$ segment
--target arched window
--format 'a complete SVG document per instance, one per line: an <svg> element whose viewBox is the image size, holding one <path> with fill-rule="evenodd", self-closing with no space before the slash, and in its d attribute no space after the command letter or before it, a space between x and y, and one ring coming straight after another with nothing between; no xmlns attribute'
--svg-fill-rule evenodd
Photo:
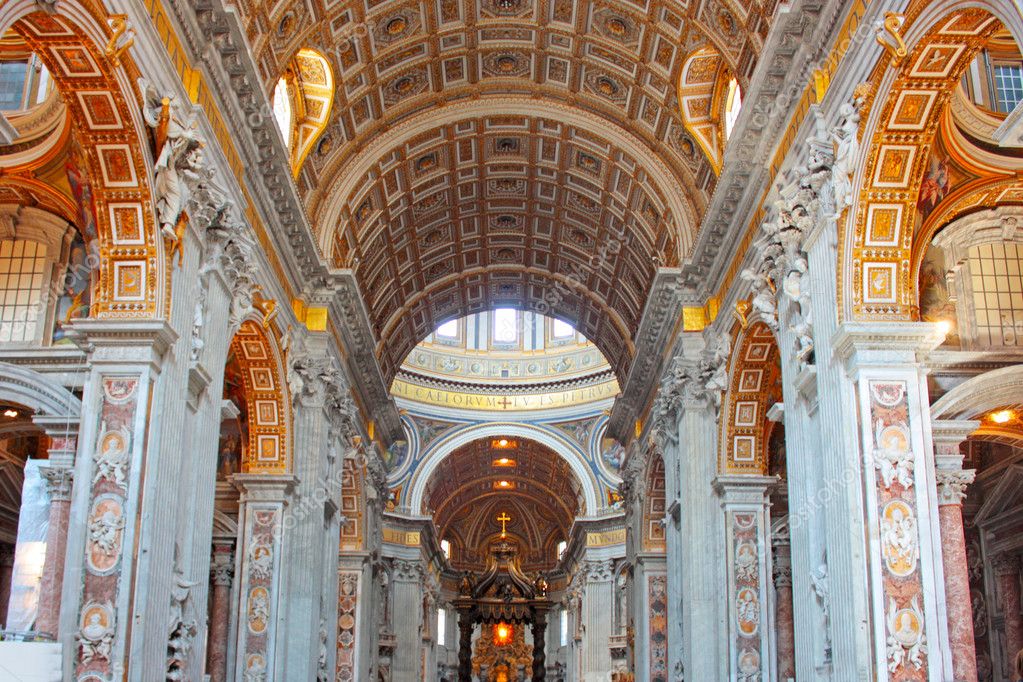
<svg viewBox="0 0 1023 682"><path fill-rule="evenodd" d="M290 149L291 145L293 118L291 103L286 79L281 78L278 82L274 92L273 101L273 109L275 120L280 131L286 148Z"/></svg>
<svg viewBox="0 0 1023 682"><path fill-rule="evenodd" d="M272 104L276 121L288 150L293 176L297 176L307 156L316 148L320 154L329 153L330 147L329 140L320 139L329 124L335 92L333 72L326 58L314 50L303 48L288 63L282 76L275 86Z"/></svg>
<svg viewBox="0 0 1023 682"><path fill-rule="evenodd" d="M724 115L724 130L726 141L730 136L742 106L742 100L741 89L736 79L732 78L729 82L726 97Z"/></svg>
<svg viewBox="0 0 1023 682"><path fill-rule="evenodd" d="M27 240L3 239L0 243L0 316L0 342L29 342L37 340L37 328L44 303L43 288L47 274L47 249L44 244Z"/></svg>
<svg viewBox="0 0 1023 682"><path fill-rule="evenodd" d="M1008 31L1002 30L994 33L963 75L961 85L965 93L973 103L990 111L1002 114L1010 113L1023 98L1023 58L1017 45Z"/></svg>
<svg viewBox="0 0 1023 682"><path fill-rule="evenodd" d="M964 216L944 227L932 240L932 248L938 248L939 254L929 251L920 268L920 297L921 317L927 321L945 322L957 332L959 342L967 349L974 349L1023 346L1023 232L1015 227L1023 221L1023 208L1005 206ZM935 268L930 261L943 262L944 268Z"/></svg>

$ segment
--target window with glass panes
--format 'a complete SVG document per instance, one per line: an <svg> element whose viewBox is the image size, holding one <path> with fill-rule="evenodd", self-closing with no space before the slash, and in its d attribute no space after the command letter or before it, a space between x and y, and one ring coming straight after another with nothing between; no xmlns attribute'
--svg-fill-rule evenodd
<svg viewBox="0 0 1023 682"><path fill-rule="evenodd" d="M19 342L35 340L45 268L46 246L33 241L19 240L3 240L0 244L0 325L0 342Z"/></svg>
<svg viewBox="0 0 1023 682"><path fill-rule="evenodd" d="M985 346L1023 346L1023 244L1003 242L974 246L969 249L969 267L977 344Z"/></svg>
<svg viewBox="0 0 1023 682"><path fill-rule="evenodd" d="M26 78L28 74L28 63L21 61L0 62L0 110L9 111L21 109L24 104Z"/></svg>
<svg viewBox="0 0 1023 682"><path fill-rule="evenodd" d="M994 69L995 82L997 91L998 111L1005 113L1011 112L1023 97L1023 64L996 64Z"/></svg>

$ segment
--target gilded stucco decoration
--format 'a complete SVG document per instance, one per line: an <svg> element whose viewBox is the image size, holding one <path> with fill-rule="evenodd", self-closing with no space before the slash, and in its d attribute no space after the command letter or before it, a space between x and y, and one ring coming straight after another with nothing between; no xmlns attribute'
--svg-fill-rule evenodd
<svg viewBox="0 0 1023 682"><path fill-rule="evenodd" d="M731 363L732 367L730 385L722 420L721 470L728 473L768 474L768 448L769 434L767 413L773 404L781 400L779 352L774 335L765 323L757 322L749 328L736 346Z"/></svg>
<svg viewBox="0 0 1023 682"><path fill-rule="evenodd" d="M246 473L284 473L290 468L290 429L291 413L287 387L283 382L281 359L277 343L258 322L247 320L241 324L231 343L231 350L240 365L249 422L248 427L248 443L243 452L242 471Z"/></svg>
<svg viewBox="0 0 1023 682"><path fill-rule="evenodd" d="M777 3L716 1L686 6L654 0L626 5L566 0L513 0L506 2L263 3L239 0L236 5L268 93L298 49L313 49L324 55L337 80L335 109L316 153L309 155L298 180L322 252L335 267L352 269L364 294L377 341L376 356L388 380L410 349L444 319L501 304L526 305L569 318L602 349L619 374L630 365L638 322L657 267L675 267L688 252L713 173L695 150L679 114L677 88L685 55L711 43L742 84L748 83ZM511 114L518 106L540 99L549 104L546 116ZM468 116L464 113L475 102L510 115ZM628 141L631 151L611 142L617 135ZM439 113L445 120L427 126Z"/></svg>
<svg viewBox="0 0 1023 682"><path fill-rule="evenodd" d="M913 319L917 316L916 283L912 277L911 256L914 248L917 204L922 182L929 167L928 151L934 143L943 113L964 71L987 40L1001 25L994 16L978 8L951 12L935 23L898 64L898 72L890 88L883 92L878 91L890 63L887 57L882 59L872 83L875 93L872 106L882 106L880 112L872 112L870 118L877 122L868 130L869 150L860 187L858 203L849 218L855 227L851 239L839 241L849 254L845 257L852 269L847 274L845 297L849 300L853 317L857 319ZM902 30L907 31L913 20L908 17Z"/></svg>
<svg viewBox="0 0 1023 682"><path fill-rule="evenodd" d="M136 127L137 94L122 88L121 70L134 77L137 73L127 54L121 53L116 60L106 54L106 41L100 46L68 17L36 12L20 18L12 27L49 70L68 110L78 142L79 164L73 168L82 172L75 197L86 220L79 226L87 240L97 245L100 257L99 273L92 296L91 315L98 317L150 317L164 313L168 303L162 299L167 269L155 225L147 166L146 137ZM22 186L20 193L39 187Z"/></svg>

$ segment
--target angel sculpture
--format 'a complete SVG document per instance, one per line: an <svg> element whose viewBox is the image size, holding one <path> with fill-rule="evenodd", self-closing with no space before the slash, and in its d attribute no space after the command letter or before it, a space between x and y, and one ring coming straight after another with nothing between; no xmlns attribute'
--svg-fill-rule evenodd
<svg viewBox="0 0 1023 682"><path fill-rule="evenodd" d="M189 187L198 184L203 166L202 143L193 124L182 120L173 104L173 98L160 95L152 85L140 79L145 101L142 111L145 121L154 131L156 160L154 164L156 207L162 235L171 245L171 257L177 252L179 266L183 257L182 244L187 218L185 211L190 195Z"/></svg>
<svg viewBox="0 0 1023 682"><path fill-rule="evenodd" d="M774 287L768 276L764 272L746 268L739 274L742 279L751 282L751 287L755 293L751 303L752 308L762 316L767 324L773 329L777 329L777 312Z"/></svg>

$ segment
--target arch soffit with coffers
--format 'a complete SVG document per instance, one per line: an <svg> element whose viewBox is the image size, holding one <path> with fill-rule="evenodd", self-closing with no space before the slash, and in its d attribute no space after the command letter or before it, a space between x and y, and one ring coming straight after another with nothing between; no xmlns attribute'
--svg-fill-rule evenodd
<svg viewBox="0 0 1023 682"><path fill-rule="evenodd" d="M386 376L395 371L409 350L445 318L500 304L527 306L538 300L553 312L571 320L602 349L619 373L627 371L633 354L632 340L659 263L677 261L695 239L696 209L680 183L652 152L630 137L629 133L590 114L571 107L512 98L474 102L432 110L376 139L347 169L330 192L331 207L315 221L321 226L320 249L333 257L338 233L367 252L354 264L379 341L375 352ZM410 143L428 137L441 126L451 127L463 121L479 122L495 116L495 110L506 116L520 116L533 127L546 120L616 142L614 147L631 159L635 176L626 185L629 196L614 199L628 215L621 222L626 238L616 242L617 248L631 252L630 258L599 258L604 242L599 233L609 231L614 209L603 205L614 194L600 186L600 197L582 197L605 217L598 219L576 209L573 214L599 228L580 249L565 239L550 243L556 254L549 254L540 230L530 228L521 239L533 239L514 264L501 262L500 245L488 228L486 241L462 239L465 220L486 221L501 212L479 194L470 199L481 206L461 220L441 219L465 201L452 201L428 209L437 230L459 232L433 247L418 244L428 230L417 217L414 236L408 227L401 232L401 249L431 249L432 266L420 257L412 270L397 255L375 245L402 213L421 210L401 203L410 197L417 201L451 195L454 180L416 196L414 187L401 187L396 191L404 198L398 204L382 183L391 168L379 165ZM536 206L560 207L566 200L550 201L529 191L522 205L507 209L513 220L545 220ZM630 285L619 290L610 285L617 267L628 269L618 280ZM467 252L440 252L444 244L469 244ZM647 226L641 239L632 240L633 224ZM444 168L442 177L454 178L455 168ZM498 131L480 131L478 135L497 136ZM476 289L469 290L469 278L476 278ZM540 186L539 179L517 180ZM614 158L605 165L618 172ZM483 168L479 157L468 165ZM507 135L522 136L524 131L507 131ZM415 157L430 150L416 148ZM574 210L567 203L559 212ZM452 144L441 136L439 144ZM588 281L580 282L576 270Z"/></svg>
<svg viewBox="0 0 1023 682"><path fill-rule="evenodd" d="M613 122L580 108L560 103L513 97L489 97L430 109L391 128L385 133L378 136L345 165L345 172L337 174L337 181L312 194L308 202L317 234L317 240L322 254L330 254L332 231L341 220L345 205L355 199L352 195L366 174L388 153L433 130L468 119L499 115L554 119L607 139L614 140L619 147L637 161L653 180L653 185L660 190L662 199L676 222L678 242L683 256L693 242L699 223L699 215L687 197L696 195L679 178L655 151L651 149L626 129Z"/></svg>
<svg viewBox="0 0 1023 682"><path fill-rule="evenodd" d="M767 451L769 446L770 431L767 427L767 413L776 398L775 383L780 373L780 353L774 332L763 322L752 323L735 335L736 340L730 360L729 385L722 408L721 435L719 450L719 468L723 473L768 475Z"/></svg>
<svg viewBox="0 0 1023 682"><path fill-rule="evenodd" d="M564 436L534 425L518 423L489 423L469 425L448 433L427 448L408 482L409 493L407 507L415 513L419 513L423 508L428 483L442 462L459 448L476 440L494 437L522 438L532 440L552 450L565 460L581 487L585 505L579 512L581 516L595 514L601 508L598 482L579 445L574 443Z"/></svg>
<svg viewBox="0 0 1023 682"><path fill-rule="evenodd" d="M241 371L247 409L249 440L246 457L241 463L243 473L258 473L277 474L289 472L293 465L291 454L291 424L290 393L285 379L284 360L281 350L271 330L267 329L254 316L244 320L230 342L232 350L235 354Z"/></svg>
<svg viewBox="0 0 1023 682"><path fill-rule="evenodd" d="M155 226L150 180L152 163L148 132L142 118L135 82L140 74L126 50L115 59L105 54L109 40L105 8L72 0L60 3L57 13L50 14L40 11L38 3L16 0L0 6L0 31L16 30L47 67L68 108L81 142L81 166L90 181L95 210L96 237L104 254L92 305L97 317L155 317L165 314L170 307L167 258Z"/></svg>
<svg viewBox="0 0 1023 682"><path fill-rule="evenodd" d="M897 66L891 67L891 55L882 50L869 80L871 93L861 129L861 148L854 179L855 201L839 224L839 310L846 319L912 319L916 307L915 284L910 277L914 236L912 229L920 185L928 160L923 150L928 149L936 136L939 121L960 77L985 39L1002 22L1019 44L1023 44L1023 14L1006 3L995 0L973 1L941 0L930 3L919 2L909 9L902 31L908 54ZM951 48L950 57L940 51Z"/></svg>

